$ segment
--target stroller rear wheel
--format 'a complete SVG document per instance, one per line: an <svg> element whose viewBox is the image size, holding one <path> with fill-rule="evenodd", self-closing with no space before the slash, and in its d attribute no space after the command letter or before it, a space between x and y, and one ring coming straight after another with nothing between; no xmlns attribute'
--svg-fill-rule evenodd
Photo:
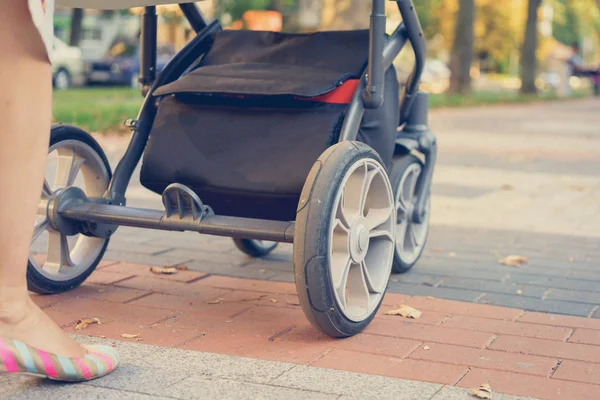
<svg viewBox="0 0 600 400"><path fill-rule="evenodd" d="M271 253L277 246L277 242L265 241L261 240L239 239L233 239L234 243L239 250L248 255L252 257L259 258L264 257Z"/></svg>
<svg viewBox="0 0 600 400"><path fill-rule="evenodd" d="M30 253L27 271L28 290L42 294L53 294L67 291L80 285L95 269L101 260L108 244L108 239L86 236L82 234L67 235L52 228L48 216L48 206L56 195L68 187L79 186L88 197L102 197L108 187L111 177L111 171L109 163L99 144L87 133L80 129L69 125L57 125L52 127L48 155L48 164L54 164L56 168L47 168L47 173L44 180Z"/></svg>
<svg viewBox="0 0 600 400"><path fill-rule="evenodd" d="M394 192L397 218L396 223L394 261L392 271L396 273L403 273L408 271L417 263L423 252L427 240L429 228L430 201L428 198L426 209L426 217L422 223L417 223L412 220L412 216L417 198L415 192L417 181L423 169L423 162L412 154L408 154L394 159L391 176Z"/></svg>
<svg viewBox="0 0 600 400"><path fill-rule="evenodd" d="M394 254L395 209L391 186L388 175L378 154L366 144L355 142L343 142L333 146L323 153L310 172L301 195L294 234L294 269L296 286L301 305L309 321L320 330L333 337L347 337L357 334L365 328L375 315L380 306L387 288Z"/></svg>

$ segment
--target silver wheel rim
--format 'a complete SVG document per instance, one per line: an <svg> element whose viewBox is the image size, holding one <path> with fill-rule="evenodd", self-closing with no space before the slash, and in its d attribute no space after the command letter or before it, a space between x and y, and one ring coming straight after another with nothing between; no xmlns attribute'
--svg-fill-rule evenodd
<svg viewBox="0 0 600 400"><path fill-rule="evenodd" d="M396 252L401 261L407 265L413 264L419 257L424 247L427 236L429 224L429 210L430 206L428 200L425 211L426 215L422 223L417 223L413 222L411 216L414 211L416 199L415 192L417 181L422 171L422 166L418 163L411 163L404 172L400 180L396 194L396 198L395 202L397 219L396 224Z"/></svg>
<svg viewBox="0 0 600 400"><path fill-rule="evenodd" d="M394 207L392 191L388 176L384 168L373 159L366 158L358 161L350 168L343 181L334 203L334 212L331 218L328 261L333 288L340 311L349 319L356 322L364 321L376 310L387 287L392 265L394 248Z"/></svg>
<svg viewBox="0 0 600 400"><path fill-rule="evenodd" d="M48 163L56 163L53 180L46 176L44 180L36 221L29 260L32 266L43 276L54 281L67 281L75 278L90 268L100 255L107 239L90 237L82 235L67 236L51 228L47 216L47 206L57 192L67 187L76 186L80 187L88 197L101 197L107 189L109 182L109 173L100 156L88 145L76 140L64 140L50 147L48 154Z"/></svg>
<svg viewBox="0 0 600 400"><path fill-rule="evenodd" d="M68 74L64 71L59 71L56 76L55 81L55 86L57 90L66 90L69 86L69 79Z"/></svg>

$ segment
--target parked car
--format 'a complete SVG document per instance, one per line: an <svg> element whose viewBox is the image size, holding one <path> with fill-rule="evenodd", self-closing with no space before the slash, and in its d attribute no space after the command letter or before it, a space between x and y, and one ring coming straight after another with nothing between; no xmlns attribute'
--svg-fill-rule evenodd
<svg viewBox="0 0 600 400"><path fill-rule="evenodd" d="M134 87L139 85L138 80L140 71L139 42L125 38L117 38L113 43L103 58L99 60L87 63L85 77L88 85L100 84L109 85L128 85ZM173 46L167 45L160 45L157 49L157 73L160 72L175 53Z"/></svg>
<svg viewBox="0 0 600 400"><path fill-rule="evenodd" d="M82 58L82 54L80 49L76 47L70 46L63 42L58 38L54 38L52 60L52 77L53 87L58 90L63 90L67 89L73 85L82 83L83 79L84 64Z"/></svg>
<svg viewBox="0 0 600 400"><path fill-rule="evenodd" d="M421 78L421 88L431 93L441 93L445 91L449 88L450 78L451 73L449 68L442 60L427 58ZM400 83L404 83L412 71L413 70L406 67L409 66L413 63L400 57L394 62Z"/></svg>

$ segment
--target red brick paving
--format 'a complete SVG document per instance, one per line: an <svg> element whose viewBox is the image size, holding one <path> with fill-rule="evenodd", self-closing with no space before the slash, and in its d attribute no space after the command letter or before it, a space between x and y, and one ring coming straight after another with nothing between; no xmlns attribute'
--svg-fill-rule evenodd
<svg viewBox="0 0 600 400"><path fill-rule="evenodd" d="M478 386L487 382L497 392L548 399L600 399L600 320L527 312L515 309L414 296L391 294L386 297L383 308L363 334L345 340L334 340L321 334L309 325L298 304L294 284L213 276L191 271L180 271L174 275L157 275L150 273L147 266L123 263L104 263L85 285L68 293L48 297L34 296L34 300L68 332L120 340L123 333L140 335L133 342L287 362L466 387ZM416 321L383 314L397 304L407 304L422 311L422 317ZM81 331L73 330L77 320L86 317L98 317L103 324L90 326Z"/></svg>

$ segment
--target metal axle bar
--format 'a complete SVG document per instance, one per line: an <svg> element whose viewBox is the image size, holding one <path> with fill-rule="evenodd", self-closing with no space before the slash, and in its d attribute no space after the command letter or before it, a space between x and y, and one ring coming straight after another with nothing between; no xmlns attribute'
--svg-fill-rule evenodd
<svg viewBox="0 0 600 400"><path fill-rule="evenodd" d="M293 243L294 222L277 221L223 216L210 216L201 220L188 218L166 218L164 211L84 202L80 204L73 204L58 213L64 218L84 222L98 223L173 231L194 231L200 233L237 238L284 242Z"/></svg>

